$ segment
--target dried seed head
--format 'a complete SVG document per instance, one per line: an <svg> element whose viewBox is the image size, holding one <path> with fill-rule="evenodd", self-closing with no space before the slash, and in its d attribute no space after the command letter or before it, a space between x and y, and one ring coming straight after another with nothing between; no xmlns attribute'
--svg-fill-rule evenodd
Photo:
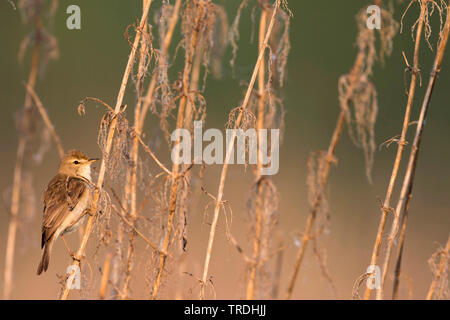
<svg viewBox="0 0 450 320"><path fill-rule="evenodd" d="M319 221L317 230L326 230L329 226L329 209L326 190L325 179L325 168L327 164L327 153L323 151L317 151L310 154L307 165L308 171L307 181L308 195L308 200L310 208L318 208L316 215L316 219Z"/></svg>
<svg viewBox="0 0 450 320"><path fill-rule="evenodd" d="M271 290L273 283L272 270L269 262L272 257L272 253L276 250L273 238L274 232L278 223L279 214L278 209L279 201L280 197L277 189L270 178L262 177L253 185L247 200L247 208L249 216L249 222L250 230L249 235L254 239L259 232L259 264L256 277L255 286L255 292L259 299L266 299L270 298Z"/></svg>
<svg viewBox="0 0 450 320"><path fill-rule="evenodd" d="M86 112L85 107L86 107L84 103L85 102L82 102L78 105L77 110L77 111L80 116L84 116Z"/></svg>
<svg viewBox="0 0 450 320"><path fill-rule="evenodd" d="M132 165L130 155L131 135L133 130L129 129L128 121L122 112L115 114L109 110L102 118L97 141L106 163L106 165L108 176L113 182L124 181L124 176L128 167ZM108 138L109 128L114 118L116 118L116 127L115 134L112 141L112 146L109 154L105 153Z"/></svg>
<svg viewBox="0 0 450 320"><path fill-rule="evenodd" d="M440 246L432 255L428 261L428 263L434 278L438 282L436 282L433 296L430 298L438 300L449 300L450 296L449 277L448 279L449 270L450 254L444 247ZM442 269L439 268L442 267Z"/></svg>
<svg viewBox="0 0 450 320"><path fill-rule="evenodd" d="M222 74L222 60L223 56L228 44L229 24L227 15L225 9L221 6L216 4L214 5L215 13L215 22L213 26L212 32L213 34L211 51L212 73L215 78L221 78Z"/></svg>
<svg viewBox="0 0 450 320"><path fill-rule="evenodd" d="M375 31L366 27L366 15L365 10L361 10L356 17L359 32L357 38L358 52L355 64L349 73L340 77L338 84L340 106L345 113L350 135L355 145L363 149L366 163L366 176L371 184L371 172L374 160L374 156L376 148L374 139L375 135L374 128L378 109L376 88L370 79L374 63L377 58L375 44ZM382 58L392 52L392 40L397 30L397 23L393 20L391 12L383 9L382 14L384 23L380 36L381 43L380 56ZM353 126L356 126L356 136L354 132Z"/></svg>
<svg viewBox="0 0 450 320"><path fill-rule="evenodd" d="M229 39L232 49L232 57L230 61L230 65L234 71L234 66L235 60L237 55L238 47L237 43L239 39L239 24L242 11L248 4L248 0L242 0L236 13L235 18L231 26L230 31Z"/></svg>

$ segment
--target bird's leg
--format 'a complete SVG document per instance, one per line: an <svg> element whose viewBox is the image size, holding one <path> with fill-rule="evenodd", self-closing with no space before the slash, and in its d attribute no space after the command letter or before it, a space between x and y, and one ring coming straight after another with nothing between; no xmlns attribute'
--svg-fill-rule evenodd
<svg viewBox="0 0 450 320"><path fill-rule="evenodd" d="M73 253L69 247L67 242L64 236L64 235L61 234L61 237L67 250L69 254L72 258L72 259L76 260L75 257L74 253Z"/></svg>
<svg viewBox="0 0 450 320"><path fill-rule="evenodd" d="M90 216L94 216L95 214L95 213L90 206L89 208L85 210L85 214L88 214Z"/></svg>

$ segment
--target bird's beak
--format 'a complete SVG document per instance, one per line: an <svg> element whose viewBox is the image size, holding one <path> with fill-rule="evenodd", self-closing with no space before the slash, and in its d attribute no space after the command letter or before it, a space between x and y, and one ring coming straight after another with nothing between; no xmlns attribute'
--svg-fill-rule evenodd
<svg viewBox="0 0 450 320"><path fill-rule="evenodd" d="M95 162L99 160L99 158L91 158L87 161L91 163L94 162Z"/></svg>

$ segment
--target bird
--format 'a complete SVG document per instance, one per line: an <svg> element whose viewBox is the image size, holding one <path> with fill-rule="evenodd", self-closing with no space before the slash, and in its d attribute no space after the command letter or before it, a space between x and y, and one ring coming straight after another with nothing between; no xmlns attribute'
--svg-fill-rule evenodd
<svg viewBox="0 0 450 320"><path fill-rule="evenodd" d="M89 213L90 204L92 196L91 190L93 185L91 182L91 164L100 159L87 157L83 152L74 149L67 152L62 158L58 168L58 172L50 181L43 194L44 202L42 228L41 249L43 249L42 257L37 270L37 275L39 275L47 270L53 245L56 240L59 236L63 239L67 249L72 256L63 235L77 230L84 222Z"/></svg>

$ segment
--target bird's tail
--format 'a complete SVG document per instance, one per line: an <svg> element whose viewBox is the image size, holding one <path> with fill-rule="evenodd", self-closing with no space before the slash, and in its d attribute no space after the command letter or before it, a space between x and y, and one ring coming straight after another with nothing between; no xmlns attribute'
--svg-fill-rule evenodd
<svg viewBox="0 0 450 320"><path fill-rule="evenodd" d="M40 275L43 271L45 272L48 268L50 257L51 252L53 243L53 237L47 241L44 246L44 249L42 257L37 270L37 275Z"/></svg>

